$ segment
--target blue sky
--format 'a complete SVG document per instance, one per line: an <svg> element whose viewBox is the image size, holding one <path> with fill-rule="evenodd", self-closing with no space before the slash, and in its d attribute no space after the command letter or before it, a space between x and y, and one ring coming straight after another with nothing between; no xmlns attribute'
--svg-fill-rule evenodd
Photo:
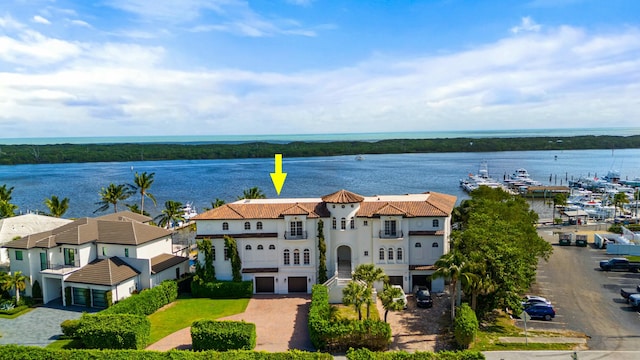
<svg viewBox="0 0 640 360"><path fill-rule="evenodd" d="M563 128L637 127L640 110L640 4L639 0L423 1L386 0L374 1L279 0L261 1L209 0L3 0L0 4L0 137L38 137L164 135L246 135Z"/></svg>

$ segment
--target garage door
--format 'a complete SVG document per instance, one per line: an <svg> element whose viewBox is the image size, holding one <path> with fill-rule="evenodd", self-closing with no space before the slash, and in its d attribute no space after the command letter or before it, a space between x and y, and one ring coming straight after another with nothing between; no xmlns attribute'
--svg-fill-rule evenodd
<svg viewBox="0 0 640 360"><path fill-rule="evenodd" d="M389 276L389 283L392 285L399 285L403 287L403 276Z"/></svg>
<svg viewBox="0 0 640 360"><path fill-rule="evenodd" d="M96 307L101 308L105 308L107 307L106 298L106 291L102 290L100 290L92 289L92 294L93 306Z"/></svg>
<svg viewBox="0 0 640 360"><path fill-rule="evenodd" d="M255 280L255 285L256 293L274 293L274 277L256 277Z"/></svg>
<svg viewBox="0 0 640 360"><path fill-rule="evenodd" d="M288 292L291 293L306 293L307 291L307 277L288 277Z"/></svg>
<svg viewBox="0 0 640 360"><path fill-rule="evenodd" d="M431 289L431 275L413 275L412 278L412 286L426 286L430 291Z"/></svg>
<svg viewBox="0 0 640 360"><path fill-rule="evenodd" d="M87 305L87 300L88 302L87 296L89 292L88 289L82 288L73 287L73 304L78 305Z"/></svg>

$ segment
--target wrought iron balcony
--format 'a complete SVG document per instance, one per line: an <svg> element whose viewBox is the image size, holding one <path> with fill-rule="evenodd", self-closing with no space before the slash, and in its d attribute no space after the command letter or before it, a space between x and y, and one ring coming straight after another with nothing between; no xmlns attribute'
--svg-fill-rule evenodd
<svg viewBox="0 0 640 360"><path fill-rule="evenodd" d="M403 233L400 229L400 231L389 231L381 230L379 233L379 238L384 239L402 239L403 237Z"/></svg>
<svg viewBox="0 0 640 360"><path fill-rule="evenodd" d="M80 267L80 263L79 259L72 262L74 263L69 262L61 264L57 263L47 262L46 269L41 270L41 272L53 274L64 274L75 271Z"/></svg>
<svg viewBox="0 0 640 360"><path fill-rule="evenodd" d="M297 232L291 232L285 231L284 237L288 240L296 240L307 239L307 231Z"/></svg>

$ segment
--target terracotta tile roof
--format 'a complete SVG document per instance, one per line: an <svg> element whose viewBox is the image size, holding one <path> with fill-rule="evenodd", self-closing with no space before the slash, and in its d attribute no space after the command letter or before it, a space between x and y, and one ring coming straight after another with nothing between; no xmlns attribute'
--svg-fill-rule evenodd
<svg viewBox="0 0 640 360"><path fill-rule="evenodd" d="M129 245L137 245L167 236L171 235L172 231L130 220L121 220L117 221L101 220L94 218L81 218L55 229L27 236L10 242L5 245L6 247L22 249L29 249L34 247L47 248L52 248L61 245L79 245L95 241L101 243Z"/></svg>
<svg viewBox="0 0 640 360"><path fill-rule="evenodd" d="M243 270L242 268L242 273L267 273L278 272L279 269L277 268L244 268Z"/></svg>
<svg viewBox="0 0 640 360"><path fill-rule="evenodd" d="M140 273L131 267L118 257L113 257L106 259L98 259L85 266L79 270L72 273L65 281L66 282L89 284L109 286L113 286L138 275Z"/></svg>
<svg viewBox="0 0 640 360"><path fill-rule="evenodd" d="M440 236L444 235L444 230L440 230L432 231L427 230L421 231L423 230L419 231L409 231L409 235L412 236L436 236L440 235Z"/></svg>
<svg viewBox="0 0 640 360"><path fill-rule="evenodd" d="M202 234L196 235L196 239L202 239L206 238L217 239L224 238L225 236L229 236L235 239L244 238L273 238L278 239L278 233L273 233L269 232L267 233L250 233L228 234Z"/></svg>
<svg viewBox="0 0 640 360"><path fill-rule="evenodd" d="M195 217L194 220L228 220L251 219L277 219L287 215L306 215L310 218L325 218L331 216L326 202L339 203L343 202L352 203L357 202L360 206L356 216L363 217L392 216L397 215L407 217L444 217L449 216L455 206L456 196L432 192L416 194L364 197L342 190L335 193L328 195L317 201L313 199L303 199L306 201L298 201L301 199L272 199L263 199L259 201L234 202L208 211Z"/></svg>
<svg viewBox="0 0 640 360"><path fill-rule="evenodd" d="M156 274L162 271L170 268L181 263L189 260L188 257L177 256L169 254L162 254L155 257L151 258L151 273Z"/></svg>
<svg viewBox="0 0 640 360"><path fill-rule="evenodd" d="M342 204L353 203L358 203L363 201L364 197L343 189L338 191L331 194L325 196L321 198L323 202L330 203Z"/></svg>

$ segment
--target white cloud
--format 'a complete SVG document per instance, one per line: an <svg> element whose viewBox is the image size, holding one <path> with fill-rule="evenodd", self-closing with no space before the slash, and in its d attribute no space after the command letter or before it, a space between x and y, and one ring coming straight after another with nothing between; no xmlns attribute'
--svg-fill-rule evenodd
<svg viewBox="0 0 640 360"><path fill-rule="evenodd" d="M521 23L519 26L515 26L510 29L511 33L517 34L523 32L537 32L541 30L541 25L537 24L532 18L528 17L524 17L521 19Z"/></svg>
<svg viewBox="0 0 640 360"><path fill-rule="evenodd" d="M49 25L51 24L50 21L43 17L39 15L35 15L32 20L33 20L33 22L41 24Z"/></svg>
<svg viewBox="0 0 640 360"><path fill-rule="evenodd" d="M87 22L82 20L76 19L71 19L67 21L69 22L69 23L75 26L85 27L88 28L92 28L92 26Z"/></svg>
<svg viewBox="0 0 640 360"><path fill-rule="evenodd" d="M38 32L31 30L26 30L19 33L18 37L0 36L0 59L7 62L27 66L35 66L56 63L73 57L80 53L80 49L76 44L66 41L47 37Z"/></svg>

